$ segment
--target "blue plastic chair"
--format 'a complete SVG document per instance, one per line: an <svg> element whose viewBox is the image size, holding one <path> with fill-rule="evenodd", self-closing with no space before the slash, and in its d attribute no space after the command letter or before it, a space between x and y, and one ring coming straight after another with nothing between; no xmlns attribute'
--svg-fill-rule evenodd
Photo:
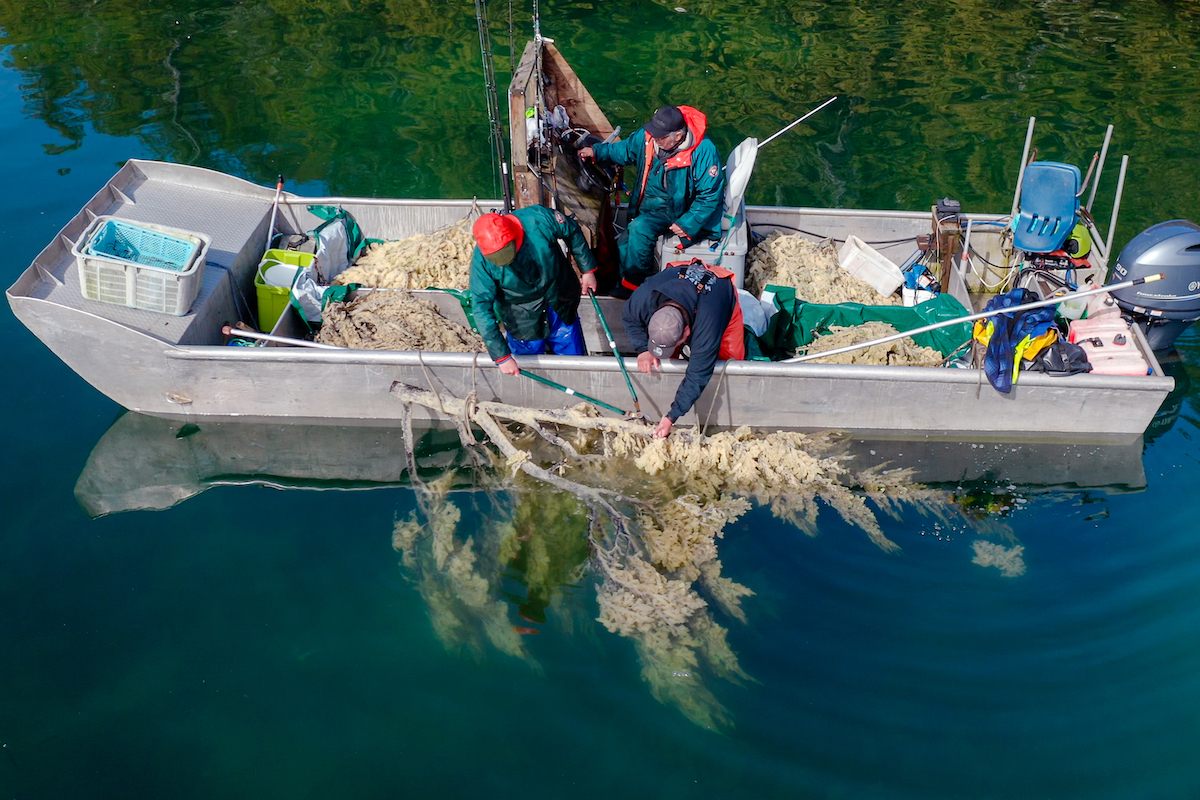
<svg viewBox="0 0 1200 800"><path fill-rule="evenodd" d="M1079 168L1071 164L1037 161L1029 164L1025 170L1019 202L1019 212L1014 224L1014 247L1032 253L1047 253L1060 249L1076 224L1080 205L1077 196L1080 192L1081 176Z"/></svg>

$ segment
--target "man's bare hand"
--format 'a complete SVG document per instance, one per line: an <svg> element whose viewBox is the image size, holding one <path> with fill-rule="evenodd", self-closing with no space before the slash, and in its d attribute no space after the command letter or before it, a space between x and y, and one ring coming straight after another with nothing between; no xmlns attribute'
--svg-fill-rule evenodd
<svg viewBox="0 0 1200 800"><path fill-rule="evenodd" d="M515 376L520 373L520 369L515 357L510 357L498 363L498 368L501 373L507 376Z"/></svg>
<svg viewBox="0 0 1200 800"><path fill-rule="evenodd" d="M588 160L594 160L594 149L590 146L584 146L577 151L581 159Z"/></svg>
<svg viewBox="0 0 1200 800"><path fill-rule="evenodd" d="M595 270L582 274L580 280L582 293L586 296L589 292L594 293L597 289L597 282Z"/></svg>
<svg viewBox="0 0 1200 800"><path fill-rule="evenodd" d="M673 223L669 229L674 235L682 239L691 239L687 235L685 231L677 223Z"/></svg>
<svg viewBox="0 0 1200 800"><path fill-rule="evenodd" d="M657 425L653 433L653 437L659 439L664 439L669 436L673 426L672 420L668 417L664 416Z"/></svg>
<svg viewBox="0 0 1200 800"><path fill-rule="evenodd" d="M648 351L639 354L637 357L637 365L639 372L649 374L658 371L660 367L660 360Z"/></svg>

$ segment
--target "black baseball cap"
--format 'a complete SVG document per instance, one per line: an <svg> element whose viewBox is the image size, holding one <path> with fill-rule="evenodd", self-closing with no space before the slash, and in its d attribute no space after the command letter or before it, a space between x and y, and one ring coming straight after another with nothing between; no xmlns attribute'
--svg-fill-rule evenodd
<svg viewBox="0 0 1200 800"><path fill-rule="evenodd" d="M656 138L661 138L671 133L685 129L685 119L677 106L663 106L656 111L653 116L645 125L645 129L650 136Z"/></svg>

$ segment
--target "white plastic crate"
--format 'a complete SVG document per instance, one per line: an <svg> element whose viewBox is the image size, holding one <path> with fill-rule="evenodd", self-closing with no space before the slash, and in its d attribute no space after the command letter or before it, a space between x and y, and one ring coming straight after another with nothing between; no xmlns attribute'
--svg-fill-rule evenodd
<svg viewBox="0 0 1200 800"><path fill-rule="evenodd" d="M91 252L90 245L113 217L101 215L93 221L72 248L78 270L82 295L91 300L180 316L187 314L199 291L203 271L211 241L209 237L201 234L143 222L119 220L127 234L132 228L189 241L197 246L183 269L171 269L141 264L135 261Z"/></svg>
<svg viewBox="0 0 1200 800"><path fill-rule="evenodd" d="M882 296L891 296L903 284L904 278L899 266L867 244L857 236L849 235L839 252L839 265L860 280L873 287Z"/></svg>

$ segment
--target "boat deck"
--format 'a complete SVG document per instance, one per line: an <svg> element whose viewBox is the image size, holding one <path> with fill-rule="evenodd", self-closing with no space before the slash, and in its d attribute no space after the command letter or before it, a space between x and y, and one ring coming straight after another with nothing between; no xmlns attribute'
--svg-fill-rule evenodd
<svg viewBox="0 0 1200 800"><path fill-rule="evenodd" d="M188 171L191 180L181 183L175 170L155 170L148 174L131 162L79 212L63 231L34 261L40 279L24 289L27 296L89 313L176 344L207 344L217 340L220 324L214 322L213 307L224 310L228 318L234 299L229 270L243 271L261 248L248 247L251 242L265 241L270 205L270 193L246 183L246 192L229 191L233 186L206 185L212 173ZM177 316L86 299L81 292L80 277L70 246L96 216L104 215L205 233L212 241L198 294L189 314ZM229 301L209 302L223 293Z"/></svg>

